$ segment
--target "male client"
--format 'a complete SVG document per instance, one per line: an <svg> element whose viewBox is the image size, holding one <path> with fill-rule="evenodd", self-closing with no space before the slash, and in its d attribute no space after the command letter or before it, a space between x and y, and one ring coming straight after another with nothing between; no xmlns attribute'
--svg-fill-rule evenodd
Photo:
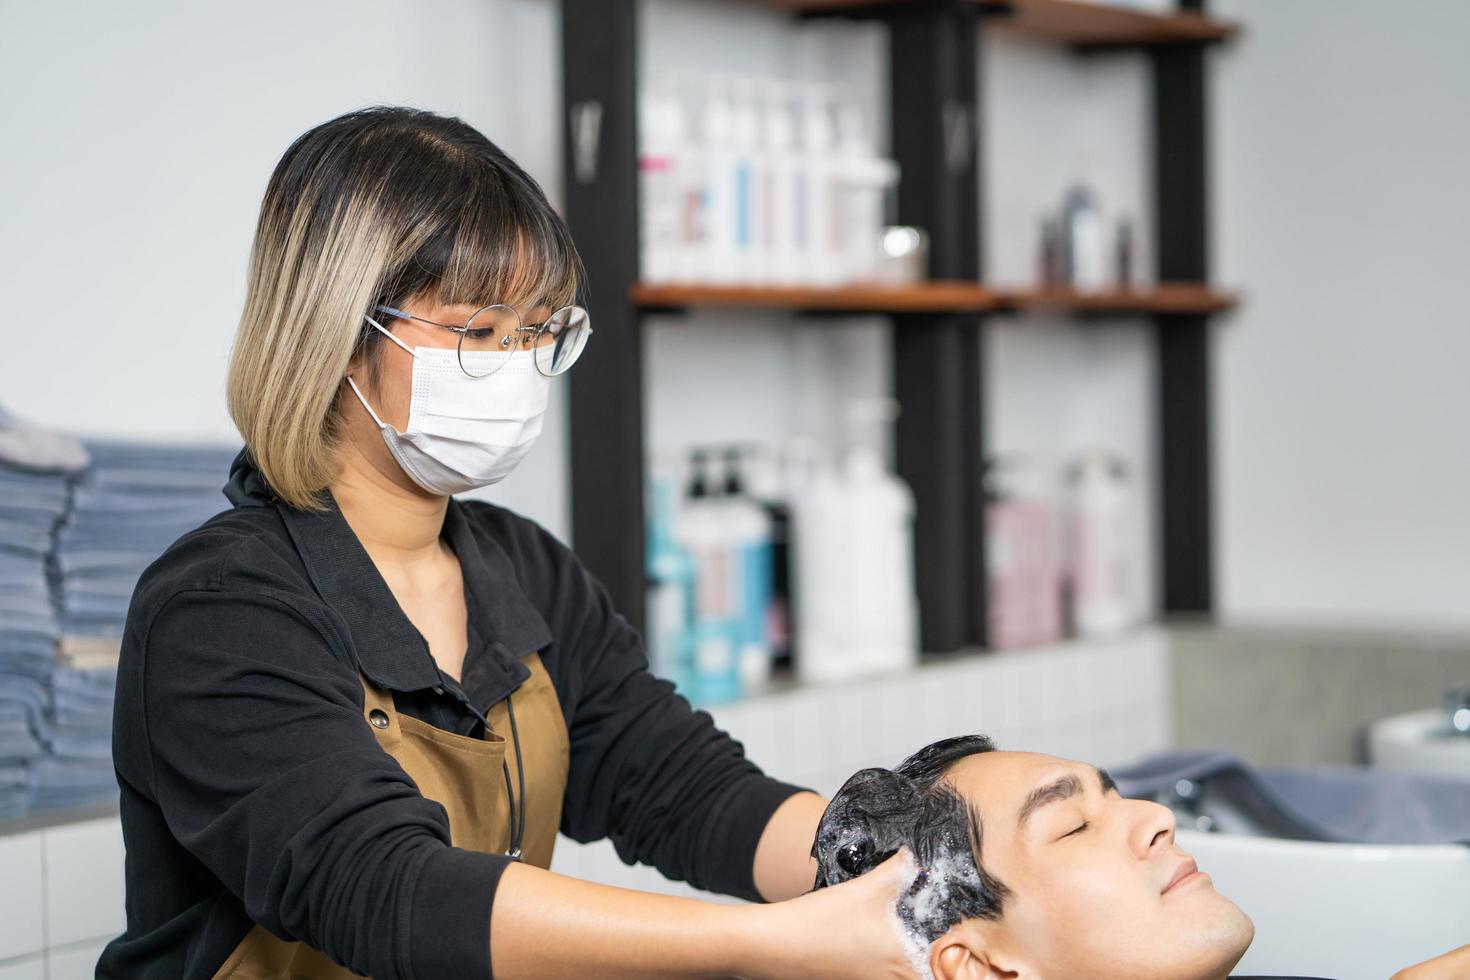
<svg viewBox="0 0 1470 980"><path fill-rule="evenodd" d="M835 796L821 821L812 853L819 865L817 888L866 873L904 845L912 849L921 874L898 904L898 915L914 946L916 966L943 980L1220 980L1239 961L1253 938L1253 925L1176 844L1173 813L1158 803L1121 798L1107 775L1093 767L1045 755L995 750L988 738L968 735L931 744L903 762L896 770L868 769L853 776Z"/></svg>

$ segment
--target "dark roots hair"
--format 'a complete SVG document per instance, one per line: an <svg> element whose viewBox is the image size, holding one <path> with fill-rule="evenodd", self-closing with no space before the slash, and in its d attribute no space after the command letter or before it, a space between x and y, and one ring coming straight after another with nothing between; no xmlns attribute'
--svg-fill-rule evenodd
<svg viewBox="0 0 1470 980"><path fill-rule="evenodd" d="M995 749L989 738L973 734L937 741L912 754L893 770L874 768L859 771L842 785L822 816L811 855L819 863L815 888L837 884L868 872L907 845L920 868L915 884L899 899L898 912L905 925L931 943L959 922L970 918L999 919L1009 890L980 864L982 827L978 814L942 777L961 759Z"/></svg>

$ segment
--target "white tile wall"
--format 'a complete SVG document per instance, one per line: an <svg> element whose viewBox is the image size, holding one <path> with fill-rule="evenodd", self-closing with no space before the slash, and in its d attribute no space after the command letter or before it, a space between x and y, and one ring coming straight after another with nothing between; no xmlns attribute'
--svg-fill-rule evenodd
<svg viewBox="0 0 1470 980"><path fill-rule="evenodd" d="M43 870L43 845L41 831L0 837L0 867L3 871L3 885L0 889L0 961L38 952L45 946L43 909L38 897L42 894Z"/></svg>
<svg viewBox="0 0 1470 980"><path fill-rule="evenodd" d="M43 834L46 879L45 902L48 948L111 937L125 929L124 898L124 850L120 825L116 817L75 823L46 829Z"/></svg>
<svg viewBox="0 0 1470 980"><path fill-rule="evenodd" d="M0 980L77 980L94 976L96 961L106 941L124 929L124 851L119 820L112 817L65 824L26 833L0 837L0 949Z"/></svg>
<svg viewBox="0 0 1470 980"><path fill-rule="evenodd" d="M65 947L48 949L46 960L46 980L94 980L97 962L106 944L105 940L94 940Z"/></svg>
<svg viewBox="0 0 1470 980"><path fill-rule="evenodd" d="M44 959L40 954L13 961L0 962L0 980L46 980Z"/></svg>

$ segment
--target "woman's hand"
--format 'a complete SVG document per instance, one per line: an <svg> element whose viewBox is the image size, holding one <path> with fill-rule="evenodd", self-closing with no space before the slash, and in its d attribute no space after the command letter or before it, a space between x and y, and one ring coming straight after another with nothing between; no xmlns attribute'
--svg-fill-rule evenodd
<svg viewBox="0 0 1470 980"><path fill-rule="evenodd" d="M906 937L895 910L898 897L913 884L917 871L912 855L905 849L871 871L855 879L790 900L749 909L759 917L761 968L741 974L756 980L773 980L799 977L814 980L915 980L921 975L910 953L911 940ZM914 951L926 957L926 950Z"/></svg>
<svg viewBox="0 0 1470 980"><path fill-rule="evenodd" d="M1470 976L1470 945L1466 945L1423 963L1403 969L1393 975L1392 980L1462 980Z"/></svg>

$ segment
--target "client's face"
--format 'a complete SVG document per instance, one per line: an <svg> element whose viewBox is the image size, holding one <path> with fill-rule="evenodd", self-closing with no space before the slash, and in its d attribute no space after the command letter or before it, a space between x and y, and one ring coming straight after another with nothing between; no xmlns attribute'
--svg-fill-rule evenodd
<svg viewBox="0 0 1470 980"><path fill-rule="evenodd" d="M1091 766L1031 753L996 751L965 757L950 770L945 779L979 812L982 829L980 862L1010 890L1000 920L971 919L958 924L931 947L931 962L936 976L960 978L1016 975L1043 980L1092 978L1170 980L1224 977L1251 943L1253 924L1236 906L1216 892L1211 881L1175 843L1173 813L1158 804L1122 798ZM987 949L988 961L972 954Z"/></svg>

